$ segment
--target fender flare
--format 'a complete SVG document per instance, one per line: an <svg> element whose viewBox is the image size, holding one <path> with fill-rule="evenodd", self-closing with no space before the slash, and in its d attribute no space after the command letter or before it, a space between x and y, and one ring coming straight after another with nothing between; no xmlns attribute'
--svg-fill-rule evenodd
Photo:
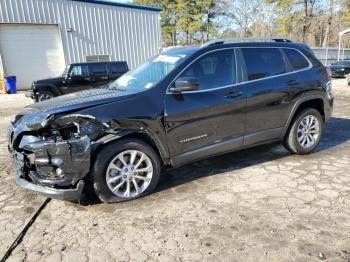
<svg viewBox="0 0 350 262"><path fill-rule="evenodd" d="M314 95L309 95L301 98L295 102L287 120L282 136L283 137L284 137L288 129L295 114L302 103L313 100L317 99L321 99L322 100L324 105L325 105L325 99L322 95L316 94ZM325 113L324 111L323 113Z"/></svg>
<svg viewBox="0 0 350 262"><path fill-rule="evenodd" d="M92 143L91 148L92 152L96 152L100 147L114 141L124 138L128 136L145 136L154 144L150 146L155 146L157 150L164 165L166 165L170 164L170 155L168 149L164 147L157 135L154 135L152 131L148 130L124 130L117 133L110 133L106 134L97 140ZM148 141L144 141L148 143L150 142Z"/></svg>
<svg viewBox="0 0 350 262"><path fill-rule="evenodd" d="M41 91L46 90L44 91L49 91L55 95L56 96L58 96L63 95L63 94L56 85L44 85L42 86L37 86L36 89L35 93L40 94Z"/></svg>

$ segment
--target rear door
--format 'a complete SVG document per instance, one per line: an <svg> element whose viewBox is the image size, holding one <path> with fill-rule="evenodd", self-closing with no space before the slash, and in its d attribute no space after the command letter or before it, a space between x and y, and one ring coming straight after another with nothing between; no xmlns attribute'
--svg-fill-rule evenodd
<svg viewBox="0 0 350 262"><path fill-rule="evenodd" d="M105 63L101 62L99 63L95 63L89 64L89 68L91 77L92 84L92 88L96 88L100 87L109 83L108 67L108 63Z"/></svg>
<svg viewBox="0 0 350 262"><path fill-rule="evenodd" d="M180 93L172 93L168 91L165 100L165 123L168 143L173 160L174 165L226 151L241 146L243 140L245 109L246 98L244 88L239 84L237 84L237 68L235 60L235 49L224 49L210 52L200 57L183 71L176 79L184 77L197 78L199 85L199 90L193 91L187 91Z"/></svg>
<svg viewBox="0 0 350 262"><path fill-rule="evenodd" d="M285 125L291 109L291 102L294 95L303 89L303 81L299 79L298 74L291 72L290 65L281 48L275 47L246 47L241 49L242 55L244 59L246 67L245 82L244 86L247 93L247 110L245 132L244 145L248 145L275 139L280 137L282 129Z"/></svg>

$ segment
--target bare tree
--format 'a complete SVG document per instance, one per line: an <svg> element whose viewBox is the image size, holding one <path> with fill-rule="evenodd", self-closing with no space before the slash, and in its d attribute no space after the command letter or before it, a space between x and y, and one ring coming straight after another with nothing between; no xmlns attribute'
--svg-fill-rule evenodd
<svg viewBox="0 0 350 262"><path fill-rule="evenodd" d="M323 47L327 47L329 42L329 37L332 24L334 8L335 0L328 0L328 8L327 21L324 38L322 45Z"/></svg>
<svg viewBox="0 0 350 262"><path fill-rule="evenodd" d="M222 15L226 16L233 24L233 26L237 27L237 32L238 30L240 36L248 36L250 33L250 29L253 25L255 23L256 19L259 14L261 10L261 1L257 0L221 0L218 6L220 8Z"/></svg>
<svg viewBox="0 0 350 262"><path fill-rule="evenodd" d="M296 4L299 4L303 5L303 17L302 36L302 41L305 43L307 39L306 38L309 32L310 26L311 28L311 24L314 14L314 10L316 2L318 2L321 0L299 0L301 1L296 1Z"/></svg>

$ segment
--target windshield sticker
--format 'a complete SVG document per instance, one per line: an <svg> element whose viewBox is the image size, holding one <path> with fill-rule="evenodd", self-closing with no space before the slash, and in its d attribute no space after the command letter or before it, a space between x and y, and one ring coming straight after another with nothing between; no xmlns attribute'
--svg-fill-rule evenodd
<svg viewBox="0 0 350 262"><path fill-rule="evenodd" d="M153 61L156 62L165 62L169 63L174 64L181 58L179 57L170 56L166 55L160 55Z"/></svg>

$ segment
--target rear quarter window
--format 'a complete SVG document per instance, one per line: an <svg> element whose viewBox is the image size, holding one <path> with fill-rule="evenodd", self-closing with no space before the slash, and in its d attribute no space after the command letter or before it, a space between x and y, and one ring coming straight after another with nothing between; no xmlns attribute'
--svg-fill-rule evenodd
<svg viewBox="0 0 350 262"><path fill-rule="evenodd" d="M299 51L292 49L283 49L283 50L291 64L294 70L299 70L304 69L309 67L309 63L306 59Z"/></svg>
<svg viewBox="0 0 350 262"><path fill-rule="evenodd" d="M126 63L113 63L109 66L111 66L111 72L112 74L125 73L127 71L127 67Z"/></svg>
<svg viewBox="0 0 350 262"><path fill-rule="evenodd" d="M278 75L286 73L286 68L282 54L279 48L242 48L242 52L245 60L247 70L248 80L255 80L259 79Z"/></svg>

